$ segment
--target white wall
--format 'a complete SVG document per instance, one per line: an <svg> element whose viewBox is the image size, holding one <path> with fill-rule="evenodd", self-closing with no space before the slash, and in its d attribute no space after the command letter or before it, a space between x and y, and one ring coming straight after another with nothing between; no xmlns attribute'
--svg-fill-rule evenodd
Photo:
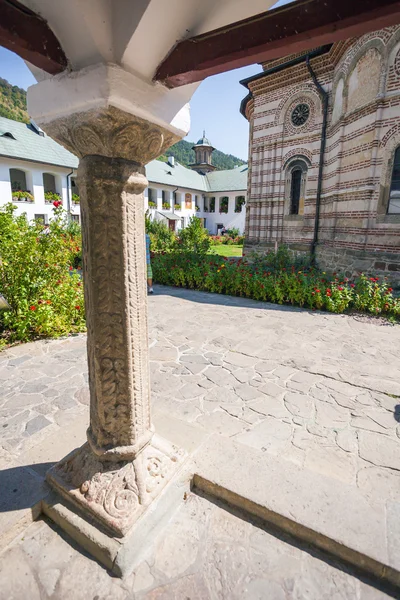
<svg viewBox="0 0 400 600"><path fill-rule="evenodd" d="M4 157L0 157L0 207L11 202L17 207L16 214L19 215L26 213L28 220L35 219L35 215L45 215L48 221L53 215L53 205L45 203L43 183L43 173L50 173L54 175L56 183L56 190L61 196L64 209L68 208L67 195L67 174L71 172L71 169L47 165L20 160L11 159ZM10 168L20 169L25 172L27 188L34 196L34 202L29 202L20 201L16 202L12 201L12 194L10 178ZM77 209L72 210L72 214L79 214L79 206Z"/></svg>
<svg viewBox="0 0 400 600"><path fill-rule="evenodd" d="M244 232L245 224L245 217L246 207L242 205L242 211L239 213L235 213L235 200L237 196L244 196L247 200L247 195L246 191L236 191L232 192L220 192L211 194L207 194L208 203L210 206L210 199L215 196L215 212L213 213L200 211L202 212L198 216L206 218L206 227L211 235L217 235L217 224L221 224L225 226L225 229L238 228L241 234ZM228 213L219 213L220 201L222 197L229 197ZM201 208L203 209L204 205L202 200Z"/></svg>
<svg viewBox="0 0 400 600"><path fill-rule="evenodd" d="M235 213L235 201L237 196L244 196L247 201L247 191L221 192L206 196L209 200L214 194L216 199L216 206L215 213L204 212L204 193L199 191L182 188L177 189L177 203L181 206L180 210L175 209L172 197L172 192L176 189L172 186L161 186L157 184L150 183L149 187L154 191L152 195L156 196L157 208L151 209L152 218L163 219L156 212L168 209L162 209L162 190L167 191L167 198L170 197L170 212L174 212L179 216L184 218L185 226L189 223L191 218L195 216L206 220L205 226L211 235L217 235L217 224L222 224L228 229L235 227L238 228L241 234L244 232L245 224L245 215L246 207L243 205L241 213ZM226 196L229 198L229 206L228 213L219 214L219 206L220 198ZM189 192L192 196L192 209L185 208L185 194ZM145 202L144 207L147 212L148 208L148 188L145 191ZM181 221L177 221L176 230L180 229L182 225ZM196 212L195 208L196 204L201 210Z"/></svg>
<svg viewBox="0 0 400 600"><path fill-rule="evenodd" d="M149 188L153 189L153 195L156 196L157 208L150 209L150 213L153 218L164 220L158 213L157 211L172 212L179 216L180 220L176 222L176 231L182 228L182 219L184 219L185 227L193 216L201 216L195 209L195 196L197 195L199 207L202 203L201 197L201 192L197 192L189 189L181 188L177 189L173 186L162 186L158 184L150 183ZM162 192L163 190L167 192L165 200L170 201L170 209L166 209L162 207ZM185 194L190 193L192 197L192 209L185 208ZM144 208L146 212L149 208L148 203L148 188L146 188L144 195ZM175 209L174 204L173 193L176 189L176 203L180 205L180 209Z"/></svg>

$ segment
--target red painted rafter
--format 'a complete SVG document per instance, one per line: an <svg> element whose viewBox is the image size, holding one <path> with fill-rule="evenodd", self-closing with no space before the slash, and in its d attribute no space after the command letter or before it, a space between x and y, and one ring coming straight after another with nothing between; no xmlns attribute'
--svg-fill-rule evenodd
<svg viewBox="0 0 400 600"><path fill-rule="evenodd" d="M45 20L15 0L0 0L0 45L14 52L34 65L53 75L61 72L67 68L67 59L57 39Z"/></svg>
<svg viewBox="0 0 400 600"><path fill-rule="evenodd" d="M381 28L400 23L400 0L302 0L295 3L269 11L186 40L179 42L157 69L155 79L172 88L202 80L206 77L235 68L284 56L352 37L356 37Z"/></svg>

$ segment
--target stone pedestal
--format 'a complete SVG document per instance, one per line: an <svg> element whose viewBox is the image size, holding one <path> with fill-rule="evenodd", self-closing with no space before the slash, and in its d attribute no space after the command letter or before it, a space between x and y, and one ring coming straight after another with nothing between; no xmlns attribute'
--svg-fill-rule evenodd
<svg viewBox="0 0 400 600"><path fill-rule="evenodd" d="M51 135L81 157L78 174L82 210L84 279L86 312L90 399L90 426L87 433L88 442L61 461L48 472L47 479L51 486L78 509L81 515L112 536L123 537L171 479L182 463L185 454L167 442L154 435L150 414L150 389L148 359L146 271L145 250L144 205L143 192L147 184L143 164L155 157L176 140L171 133L114 108L109 108L75 115L49 124L46 128Z"/></svg>

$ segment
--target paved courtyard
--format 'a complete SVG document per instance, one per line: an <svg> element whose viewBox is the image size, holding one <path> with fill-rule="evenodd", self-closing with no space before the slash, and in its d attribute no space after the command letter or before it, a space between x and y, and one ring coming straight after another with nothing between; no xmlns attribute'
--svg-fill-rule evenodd
<svg viewBox="0 0 400 600"><path fill-rule="evenodd" d="M152 402L155 417L166 412L179 421L189 422L203 432L216 432L259 450L285 459L298 466L327 476L341 485L352 485L362 490L371 503L387 499L387 531L397 531L400 505L400 327L368 318L319 313L196 292L159 287L149 301L149 340L151 351ZM88 397L85 335L65 339L18 346L0 354L0 467L3 471L2 489L8 488L0 500L0 522L5 552L22 557L32 578L39 577L36 565L39 541L45 536L47 544L67 544L42 521L31 525L23 540L7 548L15 529L7 537L7 524L19 521L19 510L26 508L24 497L32 491L49 466L83 441L88 419ZM189 598L188 585L193 580L199 586L210 566L196 560L197 567L158 575L145 566L141 566L140 576L146 598ZM341 571L332 570L339 574L341 595L322 595L320 587L312 594L282 583L282 573L271 578L271 598L382 598L379 592L348 581ZM235 597L220 579L220 594L210 589L191 598L264 598L258 572L251 559L251 578L237 583L243 594ZM69 598L62 590L62 568L55 565L52 582L39 585L36 597ZM316 568L322 582L321 567L298 550L284 562L293 562L301 572ZM251 542L228 558L224 549L219 575L241 561L240 551L249 559ZM13 490L7 483L22 465L27 468L23 486ZM227 515L196 496L193 501L196 511ZM122 593L93 594L93 598L131 598L132 588L117 587ZM66 545L65 556L74 551L76 563L86 561L104 575L105 571ZM220 544L205 531L196 535L203 546ZM400 553L400 534L390 548L392 553ZM245 540L262 535L250 527ZM2 593L4 579L0 578L0 598L13 598ZM162 591L162 586L173 583L176 588ZM259 557L260 564L270 558ZM73 563L64 567L72 570Z"/></svg>

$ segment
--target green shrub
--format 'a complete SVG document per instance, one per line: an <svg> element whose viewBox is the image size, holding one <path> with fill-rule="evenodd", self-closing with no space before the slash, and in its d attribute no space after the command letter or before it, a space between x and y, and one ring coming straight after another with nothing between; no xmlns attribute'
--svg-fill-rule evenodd
<svg viewBox="0 0 400 600"><path fill-rule="evenodd" d="M279 267L280 263L288 265L286 251L282 251L275 259L275 264L270 267L241 259L226 259L215 254L206 257L191 253L172 253L155 255L152 260L154 280L158 283L244 297L281 304L286 304L339 313L352 309L373 314L383 314L392 318L400 318L400 299L394 297L386 280L379 282L378 278L373 278L361 275L353 282L346 278L336 277L329 278L323 273L315 269L297 269L293 262L288 266ZM267 258L272 263L272 257Z"/></svg>
<svg viewBox="0 0 400 600"><path fill-rule="evenodd" d="M176 234L166 226L163 222L149 219L149 215L146 215L145 222L146 233L148 233L150 237L150 245L152 252L170 251L175 248L176 242Z"/></svg>
<svg viewBox="0 0 400 600"><path fill-rule="evenodd" d="M11 342L17 340L26 341L39 337L54 337L85 330L85 322L83 288L80 276L74 272L72 265L74 258L81 250L80 239L68 233L61 208L55 210L56 216L50 223L49 231L46 235L41 224L28 222L25 216L14 217L15 206L8 205L0 209L0 288L12 309L0 313L0 335Z"/></svg>
<svg viewBox="0 0 400 600"><path fill-rule="evenodd" d="M208 233L203 227L201 219L195 216L191 218L189 225L183 229L179 231L177 242L177 248L184 252L193 252L199 255L205 255L209 251L211 244Z"/></svg>
<svg viewBox="0 0 400 600"><path fill-rule="evenodd" d="M227 230L227 234L232 238L235 238L239 236L240 235L240 231L239 228L235 227L232 228Z"/></svg>

